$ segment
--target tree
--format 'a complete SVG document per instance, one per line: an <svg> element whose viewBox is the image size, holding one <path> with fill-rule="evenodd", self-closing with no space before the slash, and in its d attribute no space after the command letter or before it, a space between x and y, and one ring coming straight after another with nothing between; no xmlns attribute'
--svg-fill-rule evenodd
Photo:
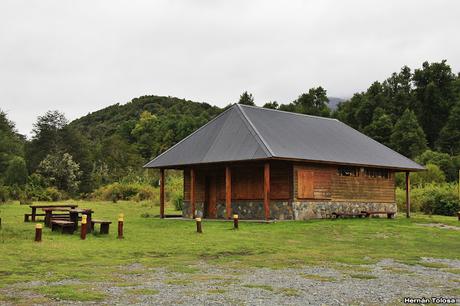
<svg viewBox="0 0 460 306"><path fill-rule="evenodd" d="M390 138L391 145L393 149L406 156L410 158L413 158L419 155L427 148L425 135L417 120L417 118L412 110L407 109L396 123L394 127L393 132Z"/></svg>
<svg viewBox="0 0 460 306"><path fill-rule="evenodd" d="M364 95L360 102L361 102L355 111L355 116L360 126L360 130L369 125L372 121L375 110L379 107L384 108L387 103L387 100L385 96L383 91L383 87L381 83L376 81L370 86Z"/></svg>
<svg viewBox="0 0 460 306"><path fill-rule="evenodd" d="M40 163L37 170L38 174L45 178L47 185L56 187L60 190L72 193L76 192L80 183L79 178L81 174L79 170L79 165L75 162L70 154L66 153L62 154L57 153L53 154L48 154Z"/></svg>
<svg viewBox="0 0 460 306"><path fill-rule="evenodd" d="M110 181L115 181L119 180L133 171L141 168L140 167L145 161L138 153L135 146L130 145L126 140L119 135L116 134L104 140L94 149L95 153L95 164L97 168L103 165L108 167L110 176Z"/></svg>
<svg viewBox="0 0 460 306"><path fill-rule="evenodd" d="M456 154L460 154L460 100L452 109L445 125L441 131L440 136L437 142L437 146L439 147L441 151L449 153L453 155Z"/></svg>
<svg viewBox="0 0 460 306"><path fill-rule="evenodd" d="M59 131L67 125L67 120L64 115L58 111L48 111L43 116L39 116L36 123L33 124L32 140L27 147L26 154L28 163L29 171L34 172L37 168L40 162L51 152L55 152L59 151L60 138L59 137Z"/></svg>
<svg viewBox="0 0 460 306"><path fill-rule="evenodd" d="M372 123L364 129L364 133L375 140L385 145L390 146L390 139L392 132L393 128L393 124L391 118L385 112L382 108L378 108L374 113L374 117Z"/></svg>
<svg viewBox="0 0 460 306"><path fill-rule="evenodd" d="M25 161L22 157L16 156L11 159L5 172L5 184L11 186L23 186L26 184L28 175L27 169Z"/></svg>
<svg viewBox="0 0 460 306"><path fill-rule="evenodd" d="M297 99L290 104L286 105L282 105L278 108L281 110L301 113L306 114L326 117L330 116L330 110L328 106L329 100L327 97L327 92L322 87L318 87L309 89L308 93L304 93L300 95Z"/></svg>
<svg viewBox="0 0 460 306"><path fill-rule="evenodd" d="M428 164L424 167L426 167L426 171L424 171L418 172L413 174L411 178L411 183L412 183L417 186L423 186L427 184L434 183L443 183L447 180L443 172L437 165L432 164Z"/></svg>
<svg viewBox="0 0 460 306"><path fill-rule="evenodd" d="M411 69L407 66L403 66L399 73L394 73L387 79L383 82L382 87L382 92L385 98L384 104L379 107L383 107L386 113L389 114L393 121L395 121L403 114L406 109L413 109L415 104L415 98L413 94L412 77Z"/></svg>
<svg viewBox="0 0 460 306"><path fill-rule="evenodd" d="M6 113L0 110L0 181L9 165L11 159L17 156L23 157L24 153L23 149L24 139L16 132L14 123L10 121L7 117Z"/></svg>
<svg viewBox="0 0 460 306"><path fill-rule="evenodd" d="M246 105L255 106L254 99L252 94L246 91L241 94L238 104L242 104Z"/></svg>
<svg viewBox="0 0 460 306"><path fill-rule="evenodd" d="M81 173L79 188L79 192L88 193L92 191L91 172L93 169L93 165L91 148L91 144L87 138L80 133L72 126L67 125L58 131L58 142L59 140L58 148L59 152L66 152L70 154L75 163L79 164L79 169Z"/></svg>
<svg viewBox="0 0 460 306"><path fill-rule="evenodd" d="M278 109L279 105L276 101L272 101L265 103L263 106L263 108L274 109L276 109L274 110Z"/></svg>
<svg viewBox="0 0 460 306"><path fill-rule="evenodd" d="M426 150L426 151L415 159L415 161L423 165L432 164L438 166L442 170L446 177L447 181L457 181L458 177L458 168L455 162L455 158L446 153L438 152L430 150Z"/></svg>
<svg viewBox="0 0 460 306"><path fill-rule="evenodd" d="M136 139L136 143L138 150L142 157L147 159L152 157L155 144L157 140L157 132L158 126L157 117L149 112L147 111L142 112L138 121L135 125L130 134Z"/></svg>
<svg viewBox="0 0 460 306"><path fill-rule="evenodd" d="M446 59L439 63L432 63L424 62L421 69L416 69L413 76L413 80L415 87L415 95L417 99L417 103L416 110L422 127L426 134L428 145L433 148L441 130L448 118L449 111L454 104L456 97L455 85L456 76L452 72L450 66L446 64Z"/></svg>

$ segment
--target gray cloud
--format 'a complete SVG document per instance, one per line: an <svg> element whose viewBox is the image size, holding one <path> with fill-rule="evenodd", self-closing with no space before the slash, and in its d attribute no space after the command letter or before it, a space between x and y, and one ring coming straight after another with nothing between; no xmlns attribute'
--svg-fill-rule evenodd
<svg viewBox="0 0 460 306"><path fill-rule="evenodd" d="M213 1L209 0L183 1L79 1L65 0L9 1L1 0L0 5L0 108L6 110L22 133L29 133L37 116L50 109L59 109L72 119L117 102L124 103L137 96L151 94L176 96L223 106L238 99L239 94L246 89L253 93L259 106L270 100L289 102L313 86L323 85L331 96L347 97L357 91L364 90L375 80L382 80L406 64L413 68L419 67L424 60L439 61L445 58L455 71L460 71L460 42L458 38L460 1L363 1Z"/></svg>

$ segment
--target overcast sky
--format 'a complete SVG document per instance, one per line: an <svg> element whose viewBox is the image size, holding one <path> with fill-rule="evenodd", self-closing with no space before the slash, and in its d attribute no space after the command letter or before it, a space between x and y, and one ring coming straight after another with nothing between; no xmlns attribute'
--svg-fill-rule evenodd
<svg viewBox="0 0 460 306"><path fill-rule="evenodd" d="M7 112L21 133L28 134L37 116L51 109L59 109L71 120L114 103L124 103L140 95L169 95L222 106L236 101L243 90L254 93L256 104L261 105L268 101L289 102L312 87L321 85L327 90L329 96L348 97L357 91L365 90L374 80L382 80L405 65L415 68L420 67L423 61L439 61L446 58L455 72L460 71L460 1L385 0L381 1L294 1L207 0L127 1L75 1L71 0L39 1L0 0L0 108Z"/></svg>

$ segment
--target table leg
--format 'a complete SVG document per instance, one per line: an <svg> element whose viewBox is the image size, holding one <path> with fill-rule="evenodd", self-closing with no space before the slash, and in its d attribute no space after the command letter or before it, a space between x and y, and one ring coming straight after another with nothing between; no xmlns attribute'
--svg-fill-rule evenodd
<svg viewBox="0 0 460 306"><path fill-rule="evenodd" d="M92 212L90 211L84 213L87 215L87 232L92 232L91 226Z"/></svg>
<svg viewBox="0 0 460 306"><path fill-rule="evenodd" d="M52 211L48 210L46 210L45 213L45 226L50 227L51 221L51 219Z"/></svg>
<svg viewBox="0 0 460 306"><path fill-rule="evenodd" d="M109 232L109 224L107 223L102 223L101 226L100 230L100 234L108 234Z"/></svg>
<svg viewBox="0 0 460 306"><path fill-rule="evenodd" d="M71 212L73 211L69 212L70 217L70 221L75 223L74 227L76 231L78 228L78 212Z"/></svg>
<svg viewBox="0 0 460 306"><path fill-rule="evenodd" d="M35 221L36 215L36 208L34 207L32 207L32 217L31 215L32 221Z"/></svg>

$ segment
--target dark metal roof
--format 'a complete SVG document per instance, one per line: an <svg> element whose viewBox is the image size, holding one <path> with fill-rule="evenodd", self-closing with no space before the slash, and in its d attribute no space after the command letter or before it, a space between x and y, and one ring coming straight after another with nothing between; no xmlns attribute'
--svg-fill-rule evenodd
<svg viewBox="0 0 460 306"><path fill-rule="evenodd" d="M340 164L361 165L406 170L423 170L424 168L418 164L339 121L334 119L306 115L236 104L196 131L148 163L144 167L152 168L171 167L205 163L224 162L271 158L300 160Z"/></svg>

